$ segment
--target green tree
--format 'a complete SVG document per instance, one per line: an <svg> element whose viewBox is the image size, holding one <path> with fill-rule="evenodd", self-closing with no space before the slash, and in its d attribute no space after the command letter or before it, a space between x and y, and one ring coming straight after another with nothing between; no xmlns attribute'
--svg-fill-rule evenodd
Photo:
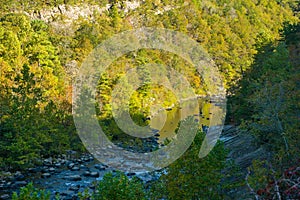
<svg viewBox="0 0 300 200"><path fill-rule="evenodd" d="M200 159L198 156L199 150L204 137L204 133L198 132L190 148L185 152L183 156L173 163L167 168L168 173L162 176L162 182L166 191L164 198L173 199L223 199L221 189L221 181L223 176L221 172L225 165L226 152L222 144L220 143L217 144L209 155L204 158Z"/></svg>
<svg viewBox="0 0 300 200"><path fill-rule="evenodd" d="M50 200L50 192L46 192L45 190L40 190L34 187L33 184L34 183L30 183L26 186L21 188L19 194L16 192L14 192L12 196L12 200Z"/></svg>
<svg viewBox="0 0 300 200"><path fill-rule="evenodd" d="M134 177L133 179L129 180L127 176L123 173L118 172L117 174L113 175L112 173L108 173L104 176L102 181L100 182L99 183L96 189L96 192L92 195L92 199L97 200L108 200L112 199L119 200L145 200L146 198L145 192L142 183L138 179Z"/></svg>

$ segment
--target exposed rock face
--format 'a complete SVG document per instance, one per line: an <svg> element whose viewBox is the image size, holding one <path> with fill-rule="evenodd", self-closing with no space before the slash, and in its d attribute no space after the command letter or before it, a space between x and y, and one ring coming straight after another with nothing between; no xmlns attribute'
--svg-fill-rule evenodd
<svg viewBox="0 0 300 200"><path fill-rule="evenodd" d="M224 128L223 132L221 136L221 140L224 142L225 146L229 151L229 156L228 154L229 159L234 160L234 161L241 169L245 169L251 165L253 160L256 159L266 158L266 151L261 147L256 146L254 143L254 137L250 134L244 131L239 130L239 129L240 128L228 125L223 127Z"/></svg>
<svg viewBox="0 0 300 200"><path fill-rule="evenodd" d="M74 20L77 20L81 18L84 19L93 20L95 15L96 16L108 10L111 6L111 4L106 4L103 8L98 5L92 5L85 3L81 3L83 4L75 5L64 5L66 4L59 5L50 9L49 8L36 11L30 13L26 12L24 13L31 17L31 19L37 19L42 20L48 23L52 22L59 18L64 20L63 21L67 24L71 24ZM139 7L141 2L137 1L124 1L121 6L119 3L119 8L123 10L125 14L126 13Z"/></svg>
<svg viewBox="0 0 300 200"><path fill-rule="evenodd" d="M239 168L239 172L234 172L227 181L234 183L238 182L245 181L246 174L247 172L247 168L251 165L253 160L258 159L263 159L267 157L266 151L261 147L257 146L254 142L254 138L251 134L241 130L237 127L228 125L224 127L223 132L220 138L224 143L225 148L229 150L228 159L233 161ZM252 196L249 194L247 186L242 185L233 189L229 189L226 193L233 199L252 199ZM233 173L230 167L223 170L223 174Z"/></svg>
<svg viewBox="0 0 300 200"><path fill-rule="evenodd" d="M30 13L25 13L28 15L33 19L39 19L49 23L50 22L54 21L58 16L62 15L65 17L65 21L68 22L79 19L80 18L88 19L92 17L94 13L98 13L100 14L109 8L109 4L105 7L102 8L97 5L93 5L83 4L79 6L76 6L78 5L72 6L60 5L56 7L49 9L43 9L39 11Z"/></svg>

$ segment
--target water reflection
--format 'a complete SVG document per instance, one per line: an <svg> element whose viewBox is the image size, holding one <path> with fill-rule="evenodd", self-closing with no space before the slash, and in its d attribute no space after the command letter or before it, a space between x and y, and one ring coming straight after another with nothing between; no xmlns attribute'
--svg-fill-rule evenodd
<svg viewBox="0 0 300 200"><path fill-rule="evenodd" d="M187 101L183 102L180 106L175 106L170 110L162 110L155 115L151 119L150 127L159 133L159 142L162 143L167 139L172 139L176 135L175 131L178 126L180 121L188 117L189 116L193 116L195 120L199 122L199 127L202 131L207 132L209 126L216 126L222 124L222 117L218 120L211 121L213 112L215 116L216 115L223 115L224 111L221 105L212 102L207 99L199 98L198 101L198 106L195 106L195 101Z"/></svg>

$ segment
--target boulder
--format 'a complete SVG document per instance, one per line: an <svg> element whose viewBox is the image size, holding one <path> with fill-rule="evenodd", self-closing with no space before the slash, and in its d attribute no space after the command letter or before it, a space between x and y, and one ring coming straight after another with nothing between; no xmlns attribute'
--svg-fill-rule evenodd
<svg viewBox="0 0 300 200"><path fill-rule="evenodd" d="M80 165L80 169L87 170L88 170L88 167L84 165Z"/></svg>
<svg viewBox="0 0 300 200"><path fill-rule="evenodd" d="M56 169L52 167L47 170L51 173L53 173L57 170Z"/></svg>
<svg viewBox="0 0 300 200"><path fill-rule="evenodd" d="M13 185L13 187L18 187L16 188L21 187L22 187L28 184L27 183L26 181L16 181Z"/></svg>
<svg viewBox="0 0 300 200"><path fill-rule="evenodd" d="M61 163L57 163L56 162L55 167L60 168L61 167Z"/></svg>
<svg viewBox="0 0 300 200"><path fill-rule="evenodd" d="M87 176L86 177L91 175L90 171L85 171L83 174L83 176Z"/></svg>
<svg viewBox="0 0 300 200"><path fill-rule="evenodd" d="M68 168L71 169L76 165L74 163L70 163L69 165L68 163Z"/></svg>
<svg viewBox="0 0 300 200"><path fill-rule="evenodd" d="M40 171L39 168L29 168L28 171L30 173L36 173Z"/></svg>
<svg viewBox="0 0 300 200"><path fill-rule="evenodd" d="M79 181L83 179L78 175L71 175L69 176L64 177L64 179L72 181Z"/></svg>
<svg viewBox="0 0 300 200"><path fill-rule="evenodd" d="M72 168L71 167L71 171L79 171L81 169L79 167L75 166Z"/></svg>
<svg viewBox="0 0 300 200"><path fill-rule="evenodd" d="M42 176L42 178L47 178L51 177L51 174L49 173L43 173Z"/></svg>
<svg viewBox="0 0 300 200"><path fill-rule="evenodd" d="M17 181L21 181L25 180L25 176L20 172L16 172L14 176L14 177Z"/></svg>
<svg viewBox="0 0 300 200"><path fill-rule="evenodd" d="M10 195L8 194L4 194L0 196L0 200L5 200L10 199Z"/></svg>
<svg viewBox="0 0 300 200"><path fill-rule="evenodd" d="M90 175L92 177L96 177L96 178L100 176L99 173L100 172L91 172Z"/></svg>
<svg viewBox="0 0 300 200"><path fill-rule="evenodd" d="M44 159L43 164L46 166L51 166L52 164L52 158L47 158L49 159Z"/></svg>

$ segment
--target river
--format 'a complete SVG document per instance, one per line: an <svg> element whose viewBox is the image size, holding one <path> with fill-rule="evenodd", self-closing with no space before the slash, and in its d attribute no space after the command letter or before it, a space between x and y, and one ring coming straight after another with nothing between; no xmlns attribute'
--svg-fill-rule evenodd
<svg viewBox="0 0 300 200"><path fill-rule="evenodd" d="M76 158L68 158L64 157L54 160L45 159L43 166L34 169L30 169L24 180L27 182L32 181L36 187L45 189L51 192L52 199L57 194L61 195L62 199L69 199L76 198L78 192L83 192L86 187L92 192L95 187L95 182L101 181L105 173L114 171L116 170L93 159L92 155L86 154L88 155L82 155ZM212 124L210 119L215 115L220 115L224 114L224 108L219 106L218 102L212 102L206 99L199 98L198 100L194 100L184 101L181 105L170 108L166 110L162 110L152 117L150 125L153 130L157 133L159 143L163 144L170 140L176 135L175 131L178 126L179 122L189 116L193 116L195 120L199 122L199 128L203 129L207 131L208 126ZM162 171L157 172L147 173L138 172L138 174L132 173L127 173L128 176L138 176L144 183L158 179ZM15 182L11 181L12 186ZM221 123L222 121L213 123ZM12 190L8 188L7 191Z"/></svg>

